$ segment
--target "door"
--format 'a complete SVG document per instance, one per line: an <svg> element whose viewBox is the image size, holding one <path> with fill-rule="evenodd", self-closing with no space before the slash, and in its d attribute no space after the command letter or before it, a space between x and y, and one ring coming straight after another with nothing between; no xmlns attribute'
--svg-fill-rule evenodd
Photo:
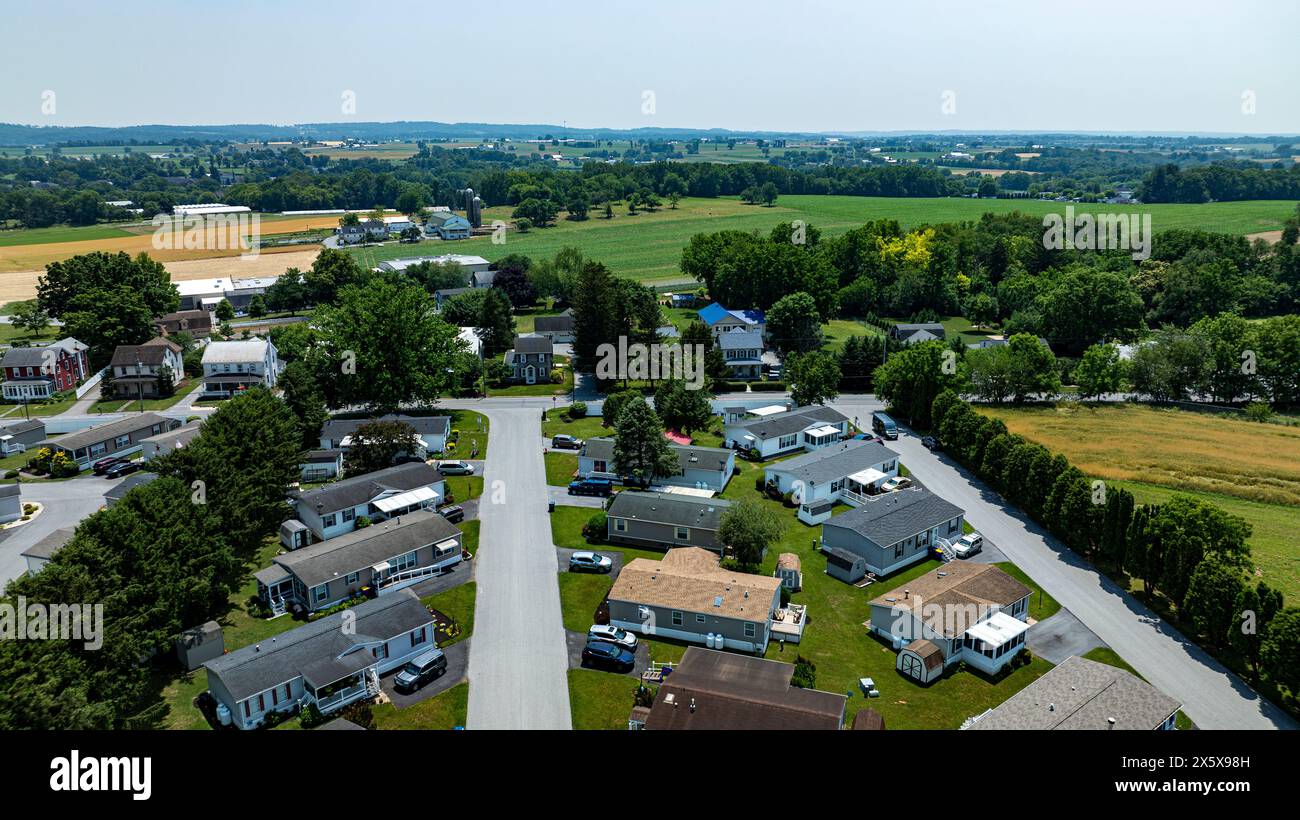
<svg viewBox="0 0 1300 820"><path fill-rule="evenodd" d="M531 385L536 383L536 368L532 365L528 365L525 369L525 383Z"/></svg>

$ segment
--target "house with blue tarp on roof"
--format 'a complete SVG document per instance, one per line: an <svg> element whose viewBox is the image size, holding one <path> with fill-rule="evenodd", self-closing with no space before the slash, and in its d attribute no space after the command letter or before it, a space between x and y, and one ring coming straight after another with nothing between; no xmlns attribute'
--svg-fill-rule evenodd
<svg viewBox="0 0 1300 820"><path fill-rule="evenodd" d="M761 375L765 345L765 318L763 312L758 310L728 310L719 303L714 303L698 311L700 318L710 329L718 346L721 350L733 378L754 379Z"/></svg>

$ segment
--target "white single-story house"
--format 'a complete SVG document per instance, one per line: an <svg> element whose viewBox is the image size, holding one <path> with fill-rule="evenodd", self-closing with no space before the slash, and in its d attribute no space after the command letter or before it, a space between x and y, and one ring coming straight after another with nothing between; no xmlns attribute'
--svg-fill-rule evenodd
<svg viewBox="0 0 1300 820"><path fill-rule="evenodd" d="M413 416L402 414L389 414L376 418L344 419L332 418L323 425L319 438L320 449L327 450L338 449L347 452L358 429L363 425L378 422L397 422L408 425L415 431L417 442L416 452L408 454L425 459L431 454L444 452L451 429L451 416Z"/></svg>
<svg viewBox="0 0 1300 820"><path fill-rule="evenodd" d="M770 408L759 408L748 412L745 419L724 425L724 440L729 447L757 450L762 459L766 459L800 450L810 451L833 445L849 435L849 419L832 408L818 405L789 409L777 405Z"/></svg>
<svg viewBox="0 0 1300 820"><path fill-rule="evenodd" d="M898 474L898 454L881 443L868 440L851 439L785 460L771 463L764 468L765 483L776 487L780 493L791 493L793 501L801 506L797 515L807 524L818 524L830 517L829 512L819 518L812 518L810 510L821 502L841 502L856 506L876 492L883 481Z"/></svg>
<svg viewBox="0 0 1300 820"><path fill-rule="evenodd" d="M707 489L719 493L723 491L733 475L735 464L735 451L724 448L702 447L691 445L669 444L677 458L679 469L675 475L653 479L654 485ZM599 478L622 483L623 477L614 461L614 439L605 437L587 439L578 455L578 475L585 478Z"/></svg>
<svg viewBox="0 0 1300 820"><path fill-rule="evenodd" d="M281 525L281 540L288 549L296 549L317 541L326 540L353 531L358 518L364 517L373 522L401 515L420 509L435 508L446 497L445 480L430 466L422 462L405 464L350 478L299 494L292 500L297 516L296 527Z"/></svg>
<svg viewBox="0 0 1300 820"><path fill-rule="evenodd" d="M870 601L871 618L864 626L888 642L898 651L896 669L905 676L925 685L940 677L949 666L962 662L988 675L997 674L1024 646L1031 589L994 565L959 562L948 563Z"/></svg>

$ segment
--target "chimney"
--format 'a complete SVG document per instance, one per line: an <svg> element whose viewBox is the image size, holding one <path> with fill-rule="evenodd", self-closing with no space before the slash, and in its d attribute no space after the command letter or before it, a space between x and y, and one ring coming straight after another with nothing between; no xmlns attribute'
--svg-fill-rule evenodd
<svg viewBox="0 0 1300 820"><path fill-rule="evenodd" d="M908 600L910 597L910 589L905 589L904 592L904 600Z"/></svg>

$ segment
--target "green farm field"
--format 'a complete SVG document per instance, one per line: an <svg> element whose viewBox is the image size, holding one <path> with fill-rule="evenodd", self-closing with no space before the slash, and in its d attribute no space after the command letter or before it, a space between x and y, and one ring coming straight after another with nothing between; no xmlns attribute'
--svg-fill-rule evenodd
<svg viewBox="0 0 1300 820"><path fill-rule="evenodd" d="M614 207L614 218L607 220L595 208L587 221L573 222L560 218L553 228L508 233L505 244L493 244L488 236L449 244L391 245L350 250L372 265L390 258L451 252L479 255L491 261L515 252L537 257L551 256L569 244L609 266L612 272L652 284L669 284L685 281L678 267L682 249L694 234L730 229L767 231L779 223L801 218L820 229L824 238L837 236L872 219L896 219L905 229L935 223L978 219L983 213L1019 211L1037 217L1062 211L1064 204L1031 200L982 200L958 198L876 198L841 196L791 195L781 196L774 207L744 205L737 198L683 199L677 208L628 215L626 205ZM1241 235L1279 229L1296 205L1284 200L1197 204L1177 204L1136 206L1076 205L1076 212L1150 212L1156 232L1173 228L1199 228ZM509 222L511 207L494 207L484 211L485 225L497 219Z"/></svg>

